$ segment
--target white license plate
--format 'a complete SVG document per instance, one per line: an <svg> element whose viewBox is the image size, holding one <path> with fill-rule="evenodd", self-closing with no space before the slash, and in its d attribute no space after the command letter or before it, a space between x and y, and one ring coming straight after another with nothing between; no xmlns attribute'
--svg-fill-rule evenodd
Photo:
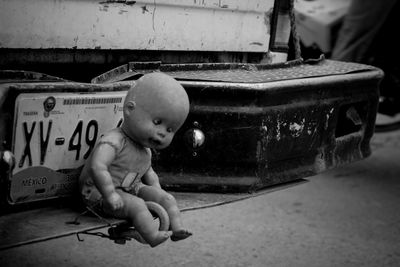
<svg viewBox="0 0 400 267"><path fill-rule="evenodd" d="M102 92L85 94L73 93L56 93L52 94L36 93L29 93L21 94L16 98L13 133L13 151L16 162L15 167L10 176L10 203L17 203L27 202L72 195L75 191L80 170L101 134L119 125L122 121L123 114L122 109L126 91L117 92Z"/></svg>

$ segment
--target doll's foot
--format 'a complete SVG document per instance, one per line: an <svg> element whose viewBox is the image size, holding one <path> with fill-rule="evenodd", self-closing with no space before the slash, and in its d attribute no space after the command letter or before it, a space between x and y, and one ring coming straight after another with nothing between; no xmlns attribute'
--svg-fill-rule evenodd
<svg viewBox="0 0 400 267"><path fill-rule="evenodd" d="M152 236L152 240L147 243L152 247L154 247L164 242L169 238L170 238L170 234L166 231L159 231L153 238Z"/></svg>
<svg viewBox="0 0 400 267"><path fill-rule="evenodd" d="M127 228L129 229L124 229L124 231L120 233L119 232L119 236L129 239L132 238L139 242L143 244L148 244L152 247L154 247L164 242L170 237L169 233L165 231L161 231L157 233L153 238L152 236L152 241L147 242L137 230L133 228Z"/></svg>
<svg viewBox="0 0 400 267"><path fill-rule="evenodd" d="M173 231L171 236L171 240L174 241L179 241L187 238L192 235L192 233L186 230L182 229L181 230Z"/></svg>

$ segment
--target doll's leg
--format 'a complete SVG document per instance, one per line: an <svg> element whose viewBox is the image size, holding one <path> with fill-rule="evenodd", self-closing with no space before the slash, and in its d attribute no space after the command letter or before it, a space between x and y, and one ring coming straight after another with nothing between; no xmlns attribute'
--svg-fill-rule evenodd
<svg viewBox="0 0 400 267"><path fill-rule="evenodd" d="M146 201L153 201L161 205L167 212L170 218L171 229L173 233L171 237L171 241L176 241L184 239L192 235L192 233L187 230L183 227L182 219L181 218L181 214L176 201L173 196L162 189L156 187L150 186L143 186L139 191L138 196L142 198Z"/></svg>
<svg viewBox="0 0 400 267"><path fill-rule="evenodd" d="M121 196L125 205L121 211L112 212L112 215L122 218L129 218L135 228L147 243L152 247L154 247L167 240L170 236L168 232L164 231L159 231L157 223L154 220L143 199L137 197L125 192L118 190L118 192Z"/></svg>

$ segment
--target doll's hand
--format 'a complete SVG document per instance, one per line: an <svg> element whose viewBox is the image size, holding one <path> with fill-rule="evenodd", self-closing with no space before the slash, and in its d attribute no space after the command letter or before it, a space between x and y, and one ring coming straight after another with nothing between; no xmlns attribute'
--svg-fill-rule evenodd
<svg viewBox="0 0 400 267"><path fill-rule="evenodd" d="M122 208L124 204L122 199L120 195L118 193L114 192L109 195L109 196L105 198L105 202L110 209L114 211L118 210Z"/></svg>

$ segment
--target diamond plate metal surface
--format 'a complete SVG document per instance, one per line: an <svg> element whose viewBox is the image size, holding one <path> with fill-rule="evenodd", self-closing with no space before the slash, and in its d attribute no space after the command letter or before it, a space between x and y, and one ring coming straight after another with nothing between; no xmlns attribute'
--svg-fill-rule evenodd
<svg viewBox="0 0 400 267"><path fill-rule="evenodd" d="M180 80L229 82L242 83L260 83L284 80L296 79L346 74L371 70L376 68L371 66L354 63L347 63L328 60L325 60L315 64L303 64L278 67L279 68L271 68L271 66L259 65L243 65L231 66L235 69L218 69L218 66L212 69L201 70L208 67L203 64L199 64L197 70L184 70L185 66L182 66L182 70L172 71L163 71L164 72ZM160 69L162 71L162 66Z"/></svg>
<svg viewBox="0 0 400 267"><path fill-rule="evenodd" d="M156 71L160 71L168 74L179 80L192 81L239 83L264 83L268 82L288 80L337 75L368 71L376 69L375 67L361 64L321 59L306 62L299 60L276 64L210 63L170 64L163 64L160 62L131 62L104 73L92 79L92 83L110 83L119 81L134 80L138 78L143 74Z"/></svg>

